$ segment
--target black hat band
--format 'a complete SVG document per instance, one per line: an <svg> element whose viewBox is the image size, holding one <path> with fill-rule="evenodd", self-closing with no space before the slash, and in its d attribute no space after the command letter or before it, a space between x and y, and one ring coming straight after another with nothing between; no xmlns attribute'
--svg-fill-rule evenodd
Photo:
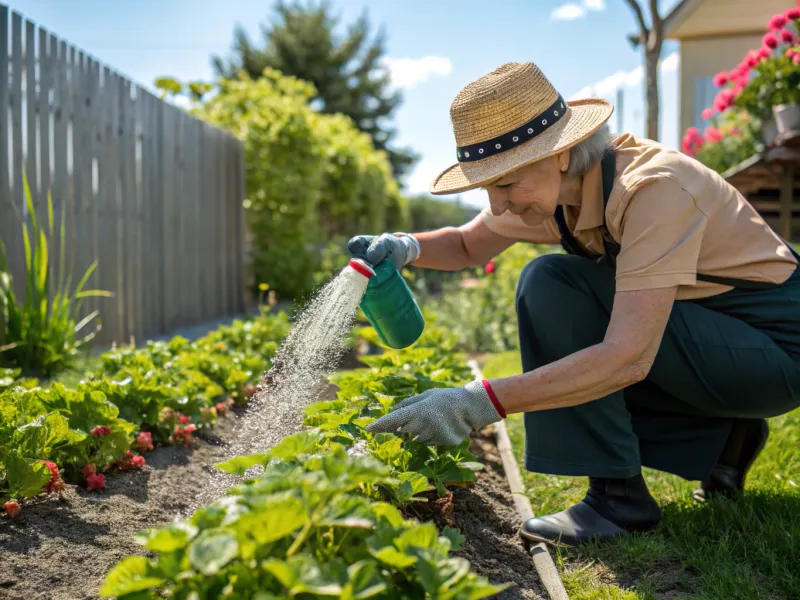
<svg viewBox="0 0 800 600"><path fill-rule="evenodd" d="M471 162L483 159L504 152L532 139L542 133L561 119L566 111L567 107L560 93L555 102L546 110L532 119L527 123L507 133L489 140L466 146L457 147L457 154L458 162Z"/></svg>

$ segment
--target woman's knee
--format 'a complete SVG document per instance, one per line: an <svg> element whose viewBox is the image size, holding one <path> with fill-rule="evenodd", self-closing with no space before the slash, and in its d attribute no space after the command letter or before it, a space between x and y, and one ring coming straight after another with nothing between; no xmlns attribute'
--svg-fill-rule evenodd
<svg viewBox="0 0 800 600"><path fill-rule="evenodd" d="M522 297L533 296L542 291L543 287L557 280L562 280L568 279L568 272L578 267L578 261L584 260L577 257L565 254L545 254L529 262L523 269L519 277L516 293L517 303Z"/></svg>

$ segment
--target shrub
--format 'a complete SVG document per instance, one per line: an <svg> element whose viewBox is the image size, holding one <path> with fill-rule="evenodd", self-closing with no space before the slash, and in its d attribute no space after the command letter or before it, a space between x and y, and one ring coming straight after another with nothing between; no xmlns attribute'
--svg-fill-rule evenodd
<svg viewBox="0 0 800 600"><path fill-rule="evenodd" d="M88 268L73 290L70 276L65 269L65 235L64 210L60 226L60 263L57 270L51 263L51 251L49 241L54 239L55 226L51 196L48 192L46 230L39 224L26 178L24 178L25 197L30 223L22 222L22 230L25 247L25 295L23 300L17 297L13 290L5 246L0 239L0 367L17 368L48 377L72 364L80 346L92 339L96 332L91 332L78 340L75 336L97 316L97 310L76 323L83 299L88 297L111 296L111 292L83 289L96 267L96 261Z"/></svg>

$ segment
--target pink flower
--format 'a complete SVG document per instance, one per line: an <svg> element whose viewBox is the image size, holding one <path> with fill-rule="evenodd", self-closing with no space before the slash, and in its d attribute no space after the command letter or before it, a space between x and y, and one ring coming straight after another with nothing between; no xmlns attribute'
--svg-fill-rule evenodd
<svg viewBox="0 0 800 600"><path fill-rule="evenodd" d="M137 468L141 468L145 465L145 461L144 457L137 455L136 455L131 458L131 463L133 467Z"/></svg>
<svg viewBox="0 0 800 600"><path fill-rule="evenodd" d="M492 259L485 265L484 270L485 274L490 275L495 271L496 267L495 263Z"/></svg>
<svg viewBox="0 0 800 600"><path fill-rule="evenodd" d="M730 131L730 135L734 137L739 137L741 134L740 130L736 127L733 127Z"/></svg>
<svg viewBox="0 0 800 600"><path fill-rule="evenodd" d="M105 487L104 480L104 475L98 474L94 474L87 477L87 488L90 490L100 489Z"/></svg>
<svg viewBox="0 0 800 600"><path fill-rule="evenodd" d="M782 29L786 24L787 20L785 16L781 14L775 14L769 21L767 27L770 30L777 31Z"/></svg>
<svg viewBox="0 0 800 600"><path fill-rule="evenodd" d="M722 140L722 136L721 132L717 129L712 127L708 127L705 132L705 140L710 143L716 143Z"/></svg>
<svg viewBox="0 0 800 600"><path fill-rule="evenodd" d="M716 110L720 112L724 112L730 105L730 100L727 94L725 92L728 90L724 90L715 97L713 104Z"/></svg>
<svg viewBox="0 0 800 600"><path fill-rule="evenodd" d="M767 47L766 46L761 48L758 52L758 54L757 59L759 63L764 61L768 59L771 55L771 50Z"/></svg>
<svg viewBox="0 0 800 600"><path fill-rule="evenodd" d="M106 426L98 426L91 430L91 435L98 438L110 434L111 432L110 428Z"/></svg>
<svg viewBox="0 0 800 600"><path fill-rule="evenodd" d="M700 134L699 129L698 129L694 127L688 127L685 133L685 137L690 138L695 138L699 136L700 136Z"/></svg>
<svg viewBox="0 0 800 600"><path fill-rule="evenodd" d="M702 111L701 115L704 120L708 120L709 119L715 114L715 110L712 108L707 108Z"/></svg>
<svg viewBox="0 0 800 600"><path fill-rule="evenodd" d="M728 82L729 78L728 74L724 71L721 71L714 76L713 80L713 84L717 87L722 87Z"/></svg>
<svg viewBox="0 0 800 600"><path fill-rule="evenodd" d="M795 40L795 37L793 33L786 30L780 31L780 38L782 43L789 44L794 44Z"/></svg>
<svg viewBox="0 0 800 600"><path fill-rule="evenodd" d="M793 58L792 61L793 59L794 64L800 64L800 54L796 53Z"/></svg>
<svg viewBox="0 0 800 600"><path fill-rule="evenodd" d="M759 51L752 50L748 52L744 62L748 70L749 70L755 67L758 63L760 58Z"/></svg>
<svg viewBox="0 0 800 600"><path fill-rule="evenodd" d="M771 50L775 49L779 44L777 36L771 32L764 35L762 39L763 44L764 48L767 48Z"/></svg>
<svg viewBox="0 0 800 600"><path fill-rule="evenodd" d="M140 432L137 437L136 440L137 445L140 452L144 452L149 450L153 450L152 435L150 432Z"/></svg>
<svg viewBox="0 0 800 600"><path fill-rule="evenodd" d="M800 8L789 8L784 14L785 18L788 20L800 20Z"/></svg>
<svg viewBox="0 0 800 600"><path fill-rule="evenodd" d="M792 58L795 54L796 53L794 49L792 48L790 48L786 50L785 55L788 58Z"/></svg>

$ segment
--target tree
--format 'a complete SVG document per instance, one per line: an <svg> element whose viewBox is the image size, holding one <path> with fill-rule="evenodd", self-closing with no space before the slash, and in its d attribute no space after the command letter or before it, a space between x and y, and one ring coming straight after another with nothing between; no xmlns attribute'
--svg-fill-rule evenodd
<svg viewBox="0 0 800 600"><path fill-rule="evenodd" d="M294 3L278 0L273 20L261 27L262 45L253 44L241 26L235 28L232 56L226 61L217 56L212 57L212 64L216 74L233 80L242 69L254 79L261 77L265 67L271 67L287 75L313 83L317 92L310 105L327 114L341 113L351 118L359 129L369 134L376 149L387 151L394 176L399 178L408 172L419 157L409 150L388 147L397 132L388 121L403 99L400 92L391 90L389 73L381 62L385 53L383 32L379 32L370 42L370 27L366 12L348 28L345 37L335 35L339 20L325 0L319 5Z"/></svg>
<svg viewBox="0 0 800 600"><path fill-rule="evenodd" d="M658 69L664 38L664 21L659 14L658 0L649 0L650 16L650 25L647 24L641 3L645 0L625 0L635 15L640 31L638 35L631 35L629 39L634 48L642 47L644 52L644 62L647 108L647 137L654 140L658 140L659 134L659 88Z"/></svg>

